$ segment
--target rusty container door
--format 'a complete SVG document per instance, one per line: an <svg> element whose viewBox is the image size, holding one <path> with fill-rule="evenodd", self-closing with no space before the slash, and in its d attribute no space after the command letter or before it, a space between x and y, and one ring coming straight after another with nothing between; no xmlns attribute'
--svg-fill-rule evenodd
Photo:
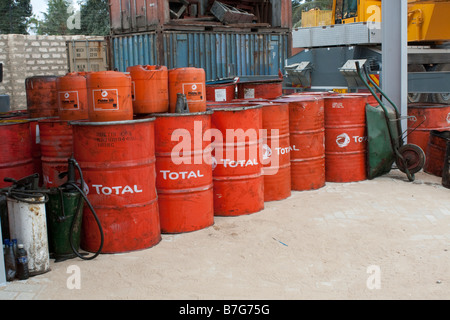
<svg viewBox="0 0 450 320"><path fill-rule="evenodd" d="M408 105L408 134L407 138L409 143L418 145L426 154L426 150L428 143L431 130L439 130L441 131L450 130L450 105L442 104L424 104L417 103Z"/></svg>
<svg viewBox="0 0 450 320"><path fill-rule="evenodd" d="M156 186L158 194L161 233L178 233L199 230L211 226L214 222L213 191L211 147L210 133L212 112L204 112L200 113L173 113L155 114L156 164Z"/></svg>
<svg viewBox="0 0 450 320"><path fill-rule="evenodd" d="M365 108L367 101L367 97L363 96L341 95L328 96L324 98L325 114L325 138L326 182L352 182L361 181L367 179L366 165L367 155L367 132L365 116Z"/></svg>
<svg viewBox="0 0 450 320"><path fill-rule="evenodd" d="M213 111L212 117L213 173L214 195L214 213L218 216L235 216L254 213L260 211L264 208L264 177L262 173L263 166L260 160L262 138L261 134L262 124L262 105L240 104L216 104L208 105L209 109Z"/></svg>
<svg viewBox="0 0 450 320"><path fill-rule="evenodd" d="M102 226L104 234L104 243L102 253L111 253L124 252L148 248L158 243L161 239L160 225L155 179L154 118L128 121L92 122L72 122L74 135L74 156L82 170L88 198L94 208ZM94 252L100 247L100 235L96 221L89 209L85 208L82 220L81 248L90 252Z"/></svg>
<svg viewBox="0 0 450 320"><path fill-rule="evenodd" d="M32 145L30 129L30 124L27 120L0 120L0 151L0 188L8 187L12 183L4 181L4 178L12 178L17 180L30 175L34 174L34 164L32 156Z"/></svg>
<svg viewBox="0 0 450 320"><path fill-rule="evenodd" d="M87 73L88 107L88 117L90 122L117 121L122 121L133 120L133 109L131 91L131 76L122 72L110 71L103 71L99 72Z"/></svg>
<svg viewBox="0 0 450 320"><path fill-rule="evenodd" d="M57 76L34 76L32 77L26 78L25 83L28 113L30 118L53 117L58 116L57 90L56 85Z"/></svg>
<svg viewBox="0 0 450 320"><path fill-rule="evenodd" d="M68 164L68 160L71 156L73 152L73 144L72 127L68 121L56 119L46 119L38 121L40 134L41 154L43 181L43 186L47 188L58 187L67 181L67 177L59 178L59 174L67 171Z"/></svg>
<svg viewBox="0 0 450 320"><path fill-rule="evenodd" d="M321 96L304 96L299 96L279 99L275 101L283 101L289 104L290 155L291 161L291 185L292 190L299 191L315 190L321 188L325 185L325 166L324 123L324 102Z"/></svg>
<svg viewBox="0 0 450 320"><path fill-rule="evenodd" d="M61 120L81 120L88 119L88 109L87 90L86 73L77 72L73 72L57 78L56 84L57 88L58 106L58 114Z"/></svg>
<svg viewBox="0 0 450 320"><path fill-rule="evenodd" d="M130 73L132 80L132 91L133 109L134 113L143 114L164 112L168 112L169 108L168 72L167 67L163 66L137 65L136 66L128 67L126 71Z"/></svg>
<svg viewBox="0 0 450 320"><path fill-rule="evenodd" d="M289 104L281 102L264 102L262 110L264 137L262 154L263 158L264 190L264 201L272 201L285 199L291 195L291 175L290 152L289 114Z"/></svg>

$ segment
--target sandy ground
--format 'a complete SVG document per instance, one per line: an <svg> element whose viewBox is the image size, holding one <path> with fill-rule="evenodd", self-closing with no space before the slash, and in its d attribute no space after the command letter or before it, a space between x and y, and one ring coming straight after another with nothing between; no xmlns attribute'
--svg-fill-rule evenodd
<svg viewBox="0 0 450 320"><path fill-rule="evenodd" d="M24 281L15 281L0 289L14 300L19 296L13 292L30 290L29 299L160 299L164 300L183 299L212 299L217 300L240 299L269 299L282 300L305 299L450 299L450 190L442 187L440 178L421 172L417 174L415 182L408 182L405 175L396 170L385 176L369 181L342 184L330 183L318 190L292 193L291 197L278 202L266 202L264 210L250 215L237 217L216 217L213 226L193 232L174 235L163 235L161 242L149 249L121 254L103 254L90 261L84 261L78 258L56 263L51 259L51 271ZM80 283L80 288L69 288ZM77 273L79 282L73 281Z"/></svg>

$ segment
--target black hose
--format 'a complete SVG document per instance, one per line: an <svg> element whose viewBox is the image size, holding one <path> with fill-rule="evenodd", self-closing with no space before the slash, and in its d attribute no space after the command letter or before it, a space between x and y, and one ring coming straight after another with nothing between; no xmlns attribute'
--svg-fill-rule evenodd
<svg viewBox="0 0 450 320"><path fill-rule="evenodd" d="M82 202L82 198L80 197L71 227L69 235L69 241L73 251L77 256L84 260L91 260L97 257L101 252L103 247L104 241L104 235L102 227L99 219L93 207L84 192L77 184L72 181L65 182L61 187L70 186L74 188L79 192L86 202L94 217L98 226L101 238L99 249L95 253L93 256L87 257L80 254L75 246L73 242L73 233L75 224L80 213L80 207ZM84 185L84 181L81 169L78 164L74 159L70 159L76 167L80 175L81 185L82 186Z"/></svg>

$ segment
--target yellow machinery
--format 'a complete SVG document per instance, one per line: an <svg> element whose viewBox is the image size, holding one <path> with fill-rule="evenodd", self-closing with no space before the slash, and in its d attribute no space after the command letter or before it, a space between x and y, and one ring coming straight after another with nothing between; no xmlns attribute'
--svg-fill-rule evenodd
<svg viewBox="0 0 450 320"><path fill-rule="evenodd" d="M411 42L441 42L450 40L450 28L442 27L447 24L450 17L450 0L444 0L426 1L408 0L408 40ZM302 13L302 27L309 27L340 24L345 24L361 22L381 22L381 0L330 0L332 3L332 10L312 10Z"/></svg>
<svg viewBox="0 0 450 320"><path fill-rule="evenodd" d="M308 68L300 71L310 74L310 81L305 86L303 82L298 85L293 77L292 85L308 88L320 86L338 88L350 88L352 83L344 84L338 72L331 73L327 70L335 70L336 66L331 63L334 59L336 64L352 59L365 59L370 62L372 70L376 72L380 70L381 62L381 38L382 0L329 0L328 10L313 9L302 13L302 28L293 29L293 47L308 49L287 61L294 66L300 62L310 61ZM408 73L439 72L450 72L450 0L408 0ZM433 93L434 88L421 88L412 88L408 95L409 102L422 102L429 101L450 104L450 93L443 93L442 89ZM346 67L341 65L339 69L340 74Z"/></svg>

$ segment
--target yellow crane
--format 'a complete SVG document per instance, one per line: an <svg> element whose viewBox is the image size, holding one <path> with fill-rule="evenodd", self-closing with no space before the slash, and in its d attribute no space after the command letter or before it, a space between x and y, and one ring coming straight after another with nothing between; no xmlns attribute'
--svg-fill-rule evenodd
<svg viewBox="0 0 450 320"><path fill-rule="evenodd" d="M445 71L450 71L450 65L448 55L450 36L450 0L408 0L408 45L415 54L408 65L408 72ZM330 10L319 10L315 9L302 12L302 28L313 28L321 26L324 28L323 33L315 31L311 33L312 42L317 39L322 40L320 46L324 47L328 46L333 47L339 46L337 38L332 32L333 27L348 25L354 25L359 28L362 23L373 24L377 23L381 24L381 6L382 0L329 0L328 6ZM429 98L436 102L450 104L450 93L423 94L419 93L410 93L408 97L411 102L423 101ZM298 33L294 30L293 35L295 44L295 37L304 37L305 33ZM331 39L330 44L324 43L323 39ZM352 30L346 32L355 34ZM397 0L384 0L388 2ZM437 53L441 54L437 59ZM325 26L332 26L326 29Z"/></svg>

